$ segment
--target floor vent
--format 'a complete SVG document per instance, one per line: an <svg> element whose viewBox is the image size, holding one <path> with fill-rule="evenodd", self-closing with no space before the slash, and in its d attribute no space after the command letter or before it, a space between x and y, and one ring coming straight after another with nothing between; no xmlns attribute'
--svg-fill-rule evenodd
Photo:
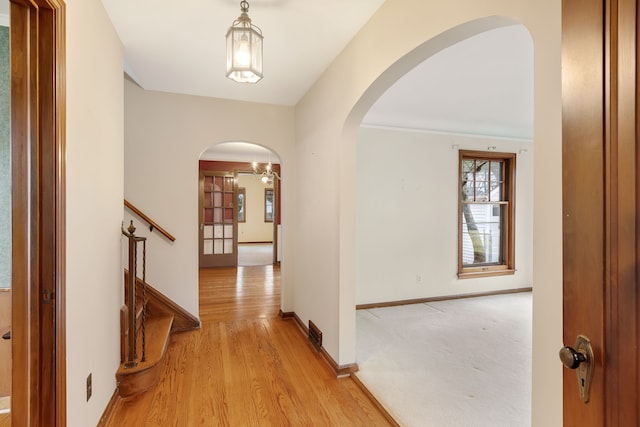
<svg viewBox="0 0 640 427"><path fill-rule="evenodd" d="M322 333L316 325L309 319L309 326L308 331L309 329L308 338L309 340L317 351L320 351L322 344Z"/></svg>

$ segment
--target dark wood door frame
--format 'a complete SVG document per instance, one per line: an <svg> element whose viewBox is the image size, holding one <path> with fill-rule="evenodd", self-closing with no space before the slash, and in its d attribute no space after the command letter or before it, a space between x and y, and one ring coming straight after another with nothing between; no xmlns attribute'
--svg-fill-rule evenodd
<svg viewBox="0 0 640 427"><path fill-rule="evenodd" d="M10 0L11 115L12 213L12 339L13 353L12 424L16 426L66 426L65 259L65 71L65 8L62 0Z"/></svg>
<svg viewBox="0 0 640 427"><path fill-rule="evenodd" d="M640 310L638 304L638 268L640 264L639 229L640 197L638 133L638 40L637 31L638 13L636 0L563 0L562 96L563 100L563 337L566 345L573 345L578 334L586 335L592 342L596 363L590 402L584 403L579 399L576 373L565 368L563 380L564 426L640 426L639 376L640 372L639 339Z"/></svg>

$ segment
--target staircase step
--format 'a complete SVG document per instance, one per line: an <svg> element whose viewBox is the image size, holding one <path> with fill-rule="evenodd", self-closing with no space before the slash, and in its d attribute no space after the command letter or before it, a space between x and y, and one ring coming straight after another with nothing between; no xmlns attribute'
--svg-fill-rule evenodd
<svg viewBox="0 0 640 427"><path fill-rule="evenodd" d="M173 314L161 314L147 318L146 323L146 361L139 361L135 367L126 368L123 362L116 373L116 378L118 385L118 392L121 397L128 397L136 395L145 391L156 384L162 369L162 365L168 344L174 317ZM137 336L138 357L141 359L142 352L141 348L142 342L141 329Z"/></svg>

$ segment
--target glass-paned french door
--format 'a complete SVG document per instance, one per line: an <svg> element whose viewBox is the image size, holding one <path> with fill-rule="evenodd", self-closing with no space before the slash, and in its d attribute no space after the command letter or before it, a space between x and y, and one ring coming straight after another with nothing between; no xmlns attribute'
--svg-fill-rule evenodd
<svg viewBox="0 0 640 427"><path fill-rule="evenodd" d="M226 172L220 172L200 171L200 186L199 209L200 225L199 264L201 268L209 267L237 266L237 186L234 173Z"/></svg>

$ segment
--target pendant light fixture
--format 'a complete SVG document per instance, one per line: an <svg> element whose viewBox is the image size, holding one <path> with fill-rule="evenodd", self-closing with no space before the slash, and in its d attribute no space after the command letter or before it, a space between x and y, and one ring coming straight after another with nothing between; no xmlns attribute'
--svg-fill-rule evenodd
<svg viewBox="0 0 640 427"><path fill-rule="evenodd" d="M227 71L226 76L234 81L242 83L256 83L263 78L263 38L262 31L257 26L253 25L248 15L249 3L244 0L240 2L241 14L228 30L226 35L227 51Z"/></svg>

